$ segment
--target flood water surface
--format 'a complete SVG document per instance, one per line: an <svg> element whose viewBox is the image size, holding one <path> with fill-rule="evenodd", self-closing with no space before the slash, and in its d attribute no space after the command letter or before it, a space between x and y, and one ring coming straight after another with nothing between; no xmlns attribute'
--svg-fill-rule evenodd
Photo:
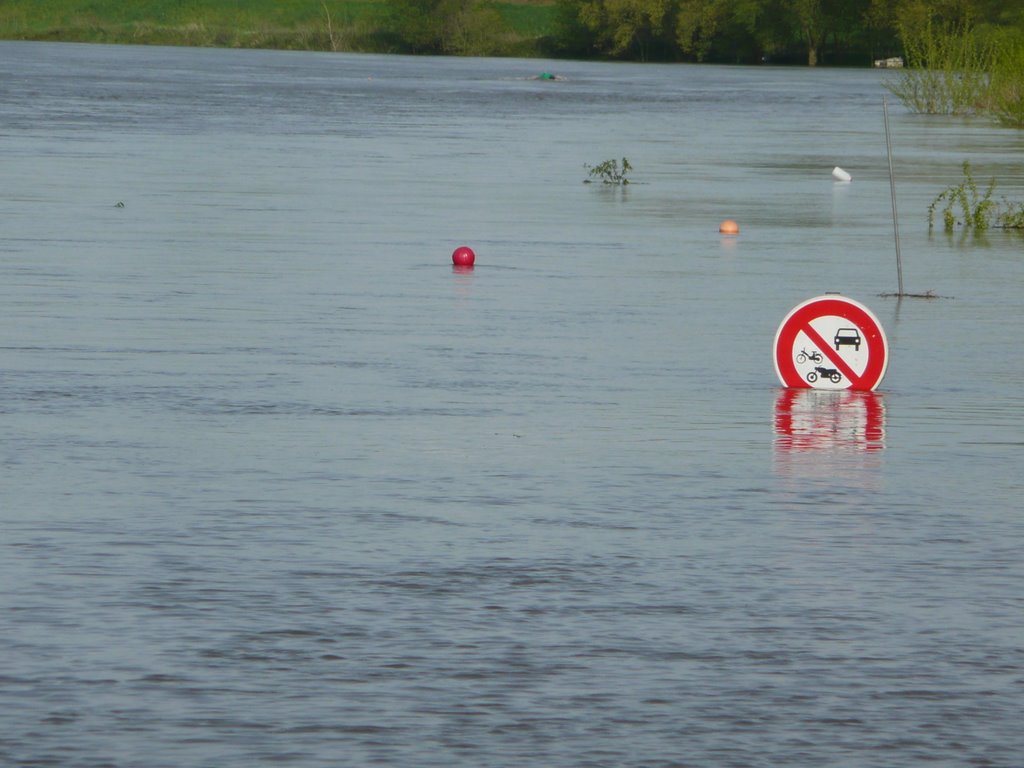
<svg viewBox="0 0 1024 768"><path fill-rule="evenodd" d="M1024 137L977 120L926 119L890 105L906 290L937 298L896 300L892 218L879 72L612 64L0 43L0 599L0 764L23 766L736 766L1021 765L1024 751L1019 721L1024 683L1024 519L1020 510L1024 448L1024 356L1016 351L1024 303L1024 238L996 229L976 239L927 231L927 204L959 176L963 159L1010 199L1024 199ZM888 334L889 368L876 393L780 388L771 344L779 323L797 303L832 290L869 305ZM585 183L588 166L626 156L633 168L626 188ZM450 253L464 243L478 254L473 270L453 269ZM723 218L740 222L736 238L717 233ZM848 185L831 180L837 164L854 176Z"/></svg>

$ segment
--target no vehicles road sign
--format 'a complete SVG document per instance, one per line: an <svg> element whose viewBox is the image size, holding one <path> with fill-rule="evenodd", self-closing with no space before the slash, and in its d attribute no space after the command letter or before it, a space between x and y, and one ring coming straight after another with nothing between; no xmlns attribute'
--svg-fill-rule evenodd
<svg viewBox="0 0 1024 768"><path fill-rule="evenodd" d="M880 383L887 367L888 350L885 334L877 318L862 304L838 295L825 295L808 300L795 307L783 320L775 336L774 353L776 371L783 386L798 388L873 391Z"/></svg>

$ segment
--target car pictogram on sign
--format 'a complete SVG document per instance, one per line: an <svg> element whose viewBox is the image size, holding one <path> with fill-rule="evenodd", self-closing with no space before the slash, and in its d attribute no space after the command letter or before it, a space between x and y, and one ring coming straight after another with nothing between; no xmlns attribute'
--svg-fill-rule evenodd
<svg viewBox="0 0 1024 768"><path fill-rule="evenodd" d="M837 330L833 340L837 352L842 345L854 346L855 350L859 351L862 340L859 331L855 328L841 328Z"/></svg>

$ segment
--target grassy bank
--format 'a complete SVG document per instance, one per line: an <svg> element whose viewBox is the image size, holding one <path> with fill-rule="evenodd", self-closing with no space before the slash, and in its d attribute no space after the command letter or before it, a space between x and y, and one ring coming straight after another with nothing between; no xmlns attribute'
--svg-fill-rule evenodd
<svg viewBox="0 0 1024 768"><path fill-rule="evenodd" d="M409 46L396 31L395 17L409 9L381 0L192 0L186 3L169 0L51 0L5 0L0 3L0 38L5 39L308 50L404 53ZM465 39L447 43L452 50L443 50L445 42L438 43L439 52L526 56L543 54L542 42L555 26L555 0L514 1L489 0L453 4L441 13L457 14L465 29L475 18L488 21L488 41Z"/></svg>

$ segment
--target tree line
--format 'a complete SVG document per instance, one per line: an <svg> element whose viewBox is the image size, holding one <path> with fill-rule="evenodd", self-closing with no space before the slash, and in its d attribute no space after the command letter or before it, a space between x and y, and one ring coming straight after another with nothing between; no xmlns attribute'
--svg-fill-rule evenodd
<svg viewBox="0 0 1024 768"><path fill-rule="evenodd" d="M0 38L237 47L259 47L362 52L601 59L866 66L876 59L903 56L911 63L911 42L935 30L967 30L979 45L1011 46L1024 39L1024 2L1020 0L286 0L151 0L145 3L125 3L121 0L0 0Z"/></svg>
<svg viewBox="0 0 1024 768"><path fill-rule="evenodd" d="M697 61L727 63L800 63L808 65L863 65L877 59L900 55L906 32L932 24L969 27L983 34L1024 34L1024 4L1002 0L557 0L559 12L554 54L650 61Z"/></svg>

